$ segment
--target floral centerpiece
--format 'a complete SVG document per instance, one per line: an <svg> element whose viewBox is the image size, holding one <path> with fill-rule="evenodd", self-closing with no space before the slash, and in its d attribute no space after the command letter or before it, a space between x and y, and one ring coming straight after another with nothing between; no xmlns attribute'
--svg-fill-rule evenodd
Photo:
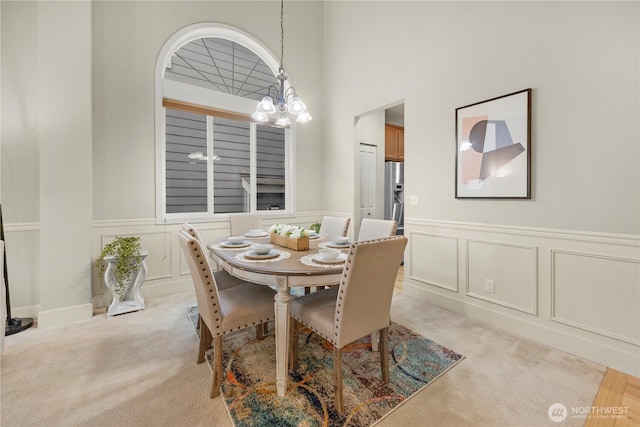
<svg viewBox="0 0 640 427"><path fill-rule="evenodd" d="M309 231L303 227L299 226L283 224L273 224L269 230L271 242L283 246L296 250L305 250L309 249Z"/></svg>

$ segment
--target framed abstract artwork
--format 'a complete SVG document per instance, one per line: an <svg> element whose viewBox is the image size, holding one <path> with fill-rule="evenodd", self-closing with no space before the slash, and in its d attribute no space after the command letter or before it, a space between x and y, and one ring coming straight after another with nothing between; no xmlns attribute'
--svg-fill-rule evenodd
<svg viewBox="0 0 640 427"><path fill-rule="evenodd" d="M456 179L455 198L510 198L531 199L531 88L462 107L456 109Z"/></svg>

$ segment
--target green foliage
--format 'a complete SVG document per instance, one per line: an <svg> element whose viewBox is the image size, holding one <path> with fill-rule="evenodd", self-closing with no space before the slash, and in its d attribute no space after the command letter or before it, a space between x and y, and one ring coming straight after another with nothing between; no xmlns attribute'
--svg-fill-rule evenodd
<svg viewBox="0 0 640 427"><path fill-rule="evenodd" d="M132 275L138 271L142 266L141 249L140 237L122 237L118 236L112 242L105 245L99 257L95 262L95 268L98 278L102 278L106 269L106 262L104 262L104 257L113 256L117 257L115 265L116 265L114 276L116 286L115 290L121 300L125 293L127 281L131 279Z"/></svg>
<svg viewBox="0 0 640 427"><path fill-rule="evenodd" d="M319 233L321 225L320 223L315 223L310 226L310 229L314 230L317 233Z"/></svg>

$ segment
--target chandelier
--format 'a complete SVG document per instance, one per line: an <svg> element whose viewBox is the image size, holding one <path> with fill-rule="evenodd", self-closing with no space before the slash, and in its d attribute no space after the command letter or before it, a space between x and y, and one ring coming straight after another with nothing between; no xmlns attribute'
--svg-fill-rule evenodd
<svg viewBox="0 0 640 427"><path fill-rule="evenodd" d="M277 114L275 125L279 127L287 127L292 123L289 114L296 116L296 122L305 122L312 119L300 97L296 93L294 88L290 86L285 91L285 83L288 79L284 66L284 23L283 18L284 0L281 0L281 50L279 71L276 77L278 81L276 85L272 85L267 88L267 93L258 104L256 110L251 117L255 120L261 122L269 122L269 115Z"/></svg>

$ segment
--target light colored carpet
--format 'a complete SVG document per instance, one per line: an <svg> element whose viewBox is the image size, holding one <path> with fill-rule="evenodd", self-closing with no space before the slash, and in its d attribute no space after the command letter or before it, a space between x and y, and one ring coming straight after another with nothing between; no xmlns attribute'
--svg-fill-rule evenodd
<svg viewBox="0 0 640 427"><path fill-rule="evenodd" d="M221 399L208 399L210 372L205 364L196 365L197 344L184 311L185 307L195 304L195 295L185 293L147 300L146 310L109 318L104 314L74 324L44 329L33 328L8 337L0 366L0 425L8 427L35 426L209 426L223 427L232 425ZM394 297L392 316L394 321L465 355L465 361L422 391L380 422L377 426L537 426L554 425L547 416L548 405L558 402L568 406L590 406L605 371L604 367L518 337L399 294ZM582 425L583 419L567 419L561 425Z"/></svg>

